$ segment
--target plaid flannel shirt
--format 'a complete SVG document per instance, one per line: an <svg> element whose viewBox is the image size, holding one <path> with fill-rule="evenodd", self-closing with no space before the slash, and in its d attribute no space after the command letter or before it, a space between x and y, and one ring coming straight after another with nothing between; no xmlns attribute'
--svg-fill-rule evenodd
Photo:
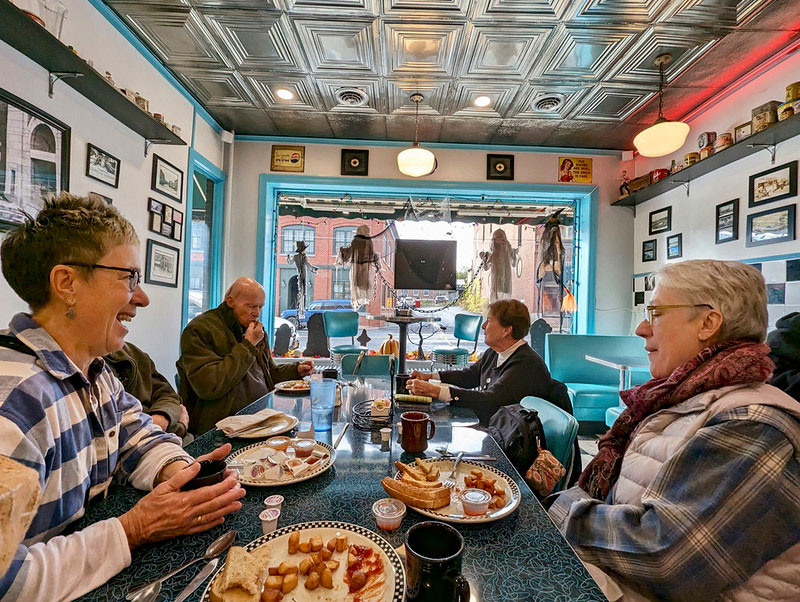
<svg viewBox="0 0 800 602"><path fill-rule="evenodd" d="M577 486L562 493L550 509L550 516L582 559L601 568L614 579L640 590L650 598L664 600L713 600L726 590L740 585L766 563L800 542L800 425L791 415L772 407L754 405L721 412L696 433L680 451L667 460L643 494L640 505L612 504L613 489L606 503L592 498Z"/></svg>

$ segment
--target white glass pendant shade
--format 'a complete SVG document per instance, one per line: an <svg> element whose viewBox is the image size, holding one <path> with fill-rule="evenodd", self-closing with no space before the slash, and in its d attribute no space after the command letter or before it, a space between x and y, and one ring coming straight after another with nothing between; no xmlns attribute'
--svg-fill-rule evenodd
<svg viewBox="0 0 800 602"><path fill-rule="evenodd" d="M645 157L660 157L673 153L682 147L690 130L689 125L682 122L668 121L662 117L652 126L639 133L633 140L634 145L640 154Z"/></svg>
<svg viewBox="0 0 800 602"><path fill-rule="evenodd" d="M397 156L397 162L399 171L405 175L413 177L419 177L429 175L435 170L436 162L434 154L430 151L420 147L417 141L411 147L400 152Z"/></svg>

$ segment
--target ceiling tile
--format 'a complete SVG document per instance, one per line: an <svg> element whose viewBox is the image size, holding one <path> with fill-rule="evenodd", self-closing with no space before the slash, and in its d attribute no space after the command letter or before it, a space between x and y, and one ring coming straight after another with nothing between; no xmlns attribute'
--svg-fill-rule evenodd
<svg viewBox="0 0 800 602"><path fill-rule="evenodd" d="M397 79L387 81L387 87L388 113L400 115L415 113L415 103L409 99L413 93L420 93L425 97L419 106L419 114L424 115L443 115L446 111L447 96L450 88L450 82L446 80Z"/></svg>
<svg viewBox="0 0 800 602"><path fill-rule="evenodd" d="M353 16L378 16L380 9L380 0L276 0L285 11L296 13L310 13L323 14L340 18L345 18L350 15Z"/></svg>
<svg viewBox="0 0 800 602"><path fill-rule="evenodd" d="M587 92L591 89L591 85L583 82L562 82L543 80L534 80L530 85L522 89L508 113L508 117L551 120L566 118L572 114L576 106Z"/></svg>
<svg viewBox="0 0 800 602"><path fill-rule="evenodd" d="M303 19L296 19L294 23L312 71L316 72L333 71L350 71L367 75L378 75L375 45L375 27L372 21L346 22Z"/></svg>
<svg viewBox="0 0 800 602"><path fill-rule="evenodd" d="M564 15L572 0L476 0L473 15L474 22L496 22L501 21L509 23L529 22L538 24L555 23Z"/></svg>
<svg viewBox="0 0 800 602"><path fill-rule="evenodd" d="M551 120L527 119L504 119L500 124L495 131L493 136L488 142L492 144L502 145L506 144L511 145L526 145L535 146L542 145L557 125L558 122Z"/></svg>
<svg viewBox="0 0 800 602"><path fill-rule="evenodd" d="M267 113L262 109L226 108L228 107L213 107L213 114L223 128L230 131L239 132L257 135L280 135L279 130Z"/></svg>
<svg viewBox="0 0 800 602"><path fill-rule="evenodd" d="M250 91L240 75L233 71L220 71L189 69L182 69L180 76L202 104L209 107L233 107L254 108L258 106L258 101Z"/></svg>
<svg viewBox="0 0 800 602"><path fill-rule="evenodd" d="M523 84L501 83L491 83L483 81L460 80L455 89L455 99L449 114L467 117L495 117L500 118L505 117L509 107ZM479 96L487 96L492 100L487 107L477 107L472 102Z"/></svg>
<svg viewBox="0 0 800 602"><path fill-rule="evenodd" d="M467 16L470 0L384 0L383 5L384 14L391 17L421 16L432 17L448 17L452 16L465 17Z"/></svg>
<svg viewBox="0 0 800 602"><path fill-rule="evenodd" d="M327 111L338 113L360 113L358 114L385 112L385 87L379 79L358 78L342 76L326 78L314 78ZM360 106L355 106L341 102L336 96L337 92L354 90L363 92L367 98L365 103ZM346 98L350 98L349 94Z"/></svg>
<svg viewBox="0 0 800 602"><path fill-rule="evenodd" d="M468 30L465 49L463 53L465 57L461 71L462 75L468 77L493 77L506 78L510 77L527 78L532 66L539 55L542 47L552 29L548 28L533 28L482 26L470 26Z"/></svg>
<svg viewBox="0 0 800 602"><path fill-rule="evenodd" d="M392 140L413 141L415 130L415 120L413 116L399 115L386 120L386 131L388 138ZM419 138L420 143L424 146L424 142L435 142L439 141L442 125L445 120L442 116L424 115L420 114L418 126Z"/></svg>
<svg viewBox="0 0 800 602"><path fill-rule="evenodd" d="M575 21L611 24L646 23L656 20L665 8L671 5L683 5L697 1L694 0L585 0L581 2L575 2L569 11L567 18Z"/></svg>
<svg viewBox="0 0 800 602"><path fill-rule="evenodd" d="M561 77L573 79L580 78L595 80L602 78L623 53L634 38L639 29L631 26L612 28L571 25L559 25L554 31L547 44L537 69L532 75L539 76Z"/></svg>
<svg viewBox="0 0 800 602"><path fill-rule="evenodd" d="M492 120L476 119L467 117L463 118L455 116L444 119L442 125L439 135L438 142L445 143L473 143L477 140L482 140L487 141L491 139L496 131L502 124L502 120L498 119Z"/></svg>
<svg viewBox="0 0 800 602"><path fill-rule="evenodd" d="M386 116L382 114L359 114L337 113L329 113L327 116L328 122L335 138L351 139L383 140L387 138L386 125Z"/></svg>
<svg viewBox="0 0 800 602"><path fill-rule="evenodd" d="M455 72L453 65L456 55L456 51L463 28L463 24L411 23L388 22L384 24L384 40L387 65L387 73L394 74L412 73L420 76L449 75Z"/></svg>
<svg viewBox="0 0 800 602"><path fill-rule="evenodd" d="M283 110L279 111L268 110L267 113L274 123L282 136L303 137L316 137L329 138L333 137L333 133L328 122L327 117L324 113L311 113L304 111Z"/></svg>
<svg viewBox="0 0 800 602"><path fill-rule="evenodd" d="M646 90L625 85L598 84L587 94L575 111L574 117L578 119L605 121L623 121L652 96L657 90Z"/></svg>
<svg viewBox="0 0 800 602"><path fill-rule="evenodd" d="M281 110L308 111L321 110L321 106L315 89L309 77L252 73L245 73L245 77L259 95L265 108L271 110ZM286 100L279 97L276 92L281 89L289 90L294 98Z"/></svg>

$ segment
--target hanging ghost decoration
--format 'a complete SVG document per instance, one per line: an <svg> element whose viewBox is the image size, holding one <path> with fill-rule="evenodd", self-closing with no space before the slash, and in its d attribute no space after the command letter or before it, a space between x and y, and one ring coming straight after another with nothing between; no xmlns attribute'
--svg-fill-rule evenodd
<svg viewBox="0 0 800 602"><path fill-rule="evenodd" d="M358 308L368 302L372 281L370 266L374 264L378 270L378 257L374 250L372 239L367 225L361 225L357 229L350 246L340 248L336 261L337 266L344 267L350 265L350 284L351 300L354 308Z"/></svg>
<svg viewBox="0 0 800 602"><path fill-rule="evenodd" d="M512 274L519 260L517 250L512 248L504 230L498 229L492 233L492 240L489 252L479 252L483 269L490 271L490 290L489 303L499 300L512 298Z"/></svg>
<svg viewBox="0 0 800 602"><path fill-rule="evenodd" d="M304 310L306 306L307 276L307 270L309 269L316 274L317 268L309 263L306 253L307 246L303 240L296 240L296 253L292 256L287 256L287 261L295 264L298 274L297 312L300 319L304 318Z"/></svg>
<svg viewBox="0 0 800 602"><path fill-rule="evenodd" d="M565 251L561 237L560 226L560 215L563 209L559 209L547 218L539 245L539 260L536 272L536 279L539 295L539 308L542 303L543 288L542 283L547 272L552 272L555 280L559 286L560 306L560 316L559 332L563 325L563 311L575 312L575 303L574 298L566 287L563 280L564 258Z"/></svg>

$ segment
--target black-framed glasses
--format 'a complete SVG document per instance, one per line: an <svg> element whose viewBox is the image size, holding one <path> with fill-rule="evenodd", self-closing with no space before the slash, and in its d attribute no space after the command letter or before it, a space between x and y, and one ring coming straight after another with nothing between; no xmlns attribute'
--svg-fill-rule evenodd
<svg viewBox="0 0 800 602"><path fill-rule="evenodd" d="M74 263L65 263L64 265L94 269L103 269L124 272L130 274L128 281L128 285L130 292L135 292L141 283L141 273L138 269L109 266L98 264Z"/></svg>
<svg viewBox="0 0 800 602"><path fill-rule="evenodd" d="M710 304L665 304L663 305L650 305L646 306L647 317L647 321L652 325L658 316L653 312L675 308L690 308L705 307L709 309L714 309Z"/></svg>

